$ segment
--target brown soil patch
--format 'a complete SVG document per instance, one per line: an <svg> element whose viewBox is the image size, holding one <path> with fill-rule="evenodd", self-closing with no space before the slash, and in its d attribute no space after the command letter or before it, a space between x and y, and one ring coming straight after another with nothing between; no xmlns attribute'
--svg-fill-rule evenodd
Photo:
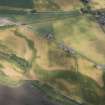
<svg viewBox="0 0 105 105"><path fill-rule="evenodd" d="M3 62L2 65L3 63L4 67L2 70L4 73L5 74L9 77L15 80L19 80L27 78L21 74L21 73L15 70L19 68L15 68L10 64L4 61Z"/></svg>
<svg viewBox="0 0 105 105"><path fill-rule="evenodd" d="M28 46L26 41L22 38L15 35L12 30L6 30L4 31L0 31L0 40L9 48L17 54L17 56L19 56L26 59L26 60L30 60L32 57L32 50L31 52Z"/></svg>

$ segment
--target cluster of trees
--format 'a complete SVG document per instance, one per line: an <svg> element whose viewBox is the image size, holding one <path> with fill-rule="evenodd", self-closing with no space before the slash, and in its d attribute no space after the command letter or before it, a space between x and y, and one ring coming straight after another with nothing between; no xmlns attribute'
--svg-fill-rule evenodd
<svg viewBox="0 0 105 105"><path fill-rule="evenodd" d="M18 57L14 54L11 54L9 58L11 58L9 59L18 65L18 66L24 70L26 70L30 68L31 66L29 62L24 59L20 57Z"/></svg>
<svg viewBox="0 0 105 105"><path fill-rule="evenodd" d="M0 53L0 58L4 59L17 65L17 67L18 65L20 69L21 67L21 69L26 71L27 70L31 67L31 64L26 60L20 57L16 56L16 54L8 54L1 52Z"/></svg>

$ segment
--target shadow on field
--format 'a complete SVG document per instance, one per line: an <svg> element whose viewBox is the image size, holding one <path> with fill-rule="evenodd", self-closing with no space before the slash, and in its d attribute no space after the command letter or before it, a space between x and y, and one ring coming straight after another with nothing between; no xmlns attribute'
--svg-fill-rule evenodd
<svg viewBox="0 0 105 105"><path fill-rule="evenodd" d="M54 102L49 101L47 97L41 92L36 88L33 87L29 81L26 82L22 85L18 87L12 88L2 85L0 85L0 105L59 105L57 104L52 103Z"/></svg>

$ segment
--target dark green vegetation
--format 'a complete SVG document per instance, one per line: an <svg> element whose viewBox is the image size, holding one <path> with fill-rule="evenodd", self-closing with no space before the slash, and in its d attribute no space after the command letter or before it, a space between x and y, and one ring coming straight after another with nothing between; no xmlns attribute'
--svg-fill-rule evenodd
<svg viewBox="0 0 105 105"><path fill-rule="evenodd" d="M1 52L0 53L0 59L4 59L10 62L15 64L21 68L22 69L26 71L27 70L31 67L30 63L24 59L15 55L16 54L9 54Z"/></svg>
<svg viewBox="0 0 105 105"><path fill-rule="evenodd" d="M27 41L28 46L33 53L31 54L33 55L30 62L31 66L34 61L36 56L36 50L34 44L34 42L26 37L26 36L22 34L17 30L15 31L15 35L17 35L17 36L22 38L25 39L26 43Z"/></svg>
<svg viewBox="0 0 105 105"><path fill-rule="evenodd" d="M0 0L0 6L14 7L19 8L33 8L33 0Z"/></svg>
<svg viewBox="0 0 105 105"><path fill-rule="evenodd" d="M36 29L38 33L38 35L40 35L42 37L46 37L48 33L49 34L50 33L54 35L54 32L53 27L51 23L47 23L49 24L42 24L37 26L39 27L36 27Z"/></svg>
<svg viewBox="0 0 105 105"><path fill-rule="evenodd" d="M70 10L77 9L82 6L80 4L79 2L75 0L76 1L69 0L68 2L70 3L67 3L67 1L63 2L65 1L61 1L61 3L59 3L59 0L55 1L57 0L53 1L55 0L21 0L23 1L19 0L10 0L12 1L8 0L0 0L0 13L5 13L3 12L8 13L20 14L25 13L23 14L32 13L40 12L57 11L70 11L68 10L72 9ZM63 8L66 7L67 4L67 7L72 7L70 8L69 8L66 10ZM76 8L76 4L78 5ZM73 3L73 7L72 5Z"/></svg>
<svg viewBox="0 0 105 105"><path fill-rule="evenodd" d="M42 82L44 82L48 83L41 86L39 85L34 85L40 87L40 89L44 91L44 93L48 95L51 99L55 100L59 100L59 101L64 103L64 105L71 105L70 99L72 99L72 96L77 96L82 98L80 99L84 100L80 103L85 103L87 105L101 105L99 104L103 105L105 104L104 97L105 97L104 90L103 88L99 87L99 86L95 81L91 79L86 76L82 75L79 73L74 72L70 71L58 71L60 70L52 72L47 73L47 78ZM68 91L66 90L66 86L65 86L61 83L56 81L60 79L66 80L64 81L67 82L71 87L72 85L76 86L76 88L72 88L68 87L73 90ZM64 95L64 91L67 91L66 95L65 93ZM44 77L46 74L45 72L43 75ZM59 95L59 92L63 94ZM76 101L80 101L75 99L74 99ZM55 86L55 90L54 88Z"/></svg>
<svg viewBox="0 0 105 105"><path fill-rule="evenodd" d="M34 42L26 37L22 34L20 32L19 33L17 29L15 32L15 36L16 35L26 40L26 41L28 45L31 50L35 49L34 46Z"/></svg>
<svg viewBox="0 0 105 105"><path fill-rule="evenodd" d="M50 85L44 84L38 81L31 81L31 82L34 87L35 88L36 88L40 89L43 93L47 95L49 99L63 104L64 105L80 105L80 103L76 102L76 101L66 97L67 96L62 95L61 93L57 91L52 87ZM88 105L88 104L87 103L87 105Z"/></svg>
<svg viewBox="0 0 105 105"><path fill-rule="evenodd" d="M105 97L105 92L104 87L100 87L95 81L91 79L87 76L83 75L79 72L76 71L75 68L71 70L67 70L63 71L57 70L51 72L51 71L49 72L37 66L37 70L36 68L35 73L39 77L41 82L46 84L42 85L44 86L36 85L34 86L40 87L40 89L44 91L44 93L48 95L51 99L60 101L61 102L65 104L63 105L71 105L71 102L69 102L69 99L72 99L76 101L77 102L79 101L81 103L85 103L87 105L101 105L99 104L104 105L105 103L104 99ZM79 97L79 100L75 98L72 97L75 96ZM70 88L73 86L75 88ZM58 94L61 93L61 95ZM67 100L65 99L66 98L67 98ZM64 97L65 96L65 98Z"/></svg>
<svg viewBox="0 0 105 105"><path fill-rule="evenodd" d="M29 62L22 58L18 57L14 54L11 54L9 58L11 61L12 61L24 70L29 70L29 69L31 66Z"/></svg>

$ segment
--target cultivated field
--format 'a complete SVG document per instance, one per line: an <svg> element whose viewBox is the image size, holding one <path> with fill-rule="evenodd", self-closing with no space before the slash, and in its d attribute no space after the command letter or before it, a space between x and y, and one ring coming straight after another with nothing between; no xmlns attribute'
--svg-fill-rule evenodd
<svg viewBox="0 0 105 105"><path fill-rule="evenodd" d="M105 42L105 34L100 27L98 23L94 20L92 16L88 15L83 15L79 12L82 5L78 0L34 0L33 2L35 6L36 11L39 11L35 14L23 14L25 15L17 14L9 14L8 11L4 14L0 14L1 17L7 17L17 25L0 27L0 83L3 84L15 86L20 83L21 84L25 80L34 80L30 88L38 87L40 89L52 100L58 100L65 105L78 105L77 103L86 103L86 105L90 105L90 103L93 105L105 105L104 96L105 98L105 74L103 70L96 68L94 64L105 64L105 46L104 48ZM69 47L74 49L77 52L72 54L65 50L65 47L63 50L60 46L62 43ZM46 10L51 11L60 11L56 12L48 13L50 12L42 13L38 13ZM71 99L75 101L72 102L76 102L76 104L71 104ZM51 40L49 37L50 34L53 38ZM35 80L41 81L36 84ZM25 6L24 8L29 8ZM92 2L96 2L95 0ZM70 12L63 12L68 11Z"/></svg>
<svg viewBox="0 0 105 105"><path fill-rule="evenodd" d="M101 29L99 25L99 24L94 21L91 21L89 17L81 16L82 17L77 17L63 20L59 21L57 21L53 24L55 32L55 35L58 40L63 41L69 46L74 48L76 50L89 58L90 58L94 61L101 64L104 64L105 60L104 58L105 54L104 51L105 53L104 47L105 39L104 41L105 37L105 34ZM98 60L97 58L98 56Z"/></svg>

